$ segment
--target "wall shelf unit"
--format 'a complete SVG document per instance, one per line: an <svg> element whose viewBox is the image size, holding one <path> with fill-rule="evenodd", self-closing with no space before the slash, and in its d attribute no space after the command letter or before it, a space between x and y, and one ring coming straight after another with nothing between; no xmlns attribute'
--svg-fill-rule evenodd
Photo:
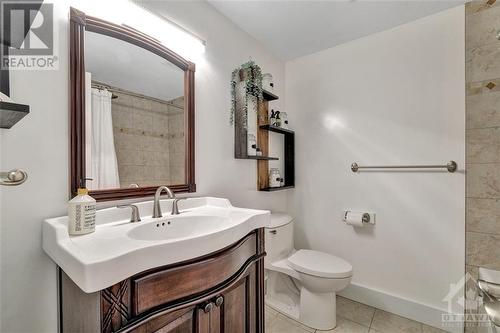
<svg viewBox="0 0 500 333"><path fill-rule="evenodd" d="M243 113L243 109L240 105L236 104L235 111L235 158L240 159L248 159L257 160L257 187L258 191L271 192L294 188L295 184L294 155L294 131L269 125L269 102L278 99L278 96L271 92L263 90L263 100L258 102L257 119L257 146L261 149L263 156L248 156L247 150L248 130L243 124L246 118ZM269 132L279 133L283 135L284 143L284 170L280 170L284 179L284 186L280 187L269 187L269 161L279 159L274 157L269 157Z"/></svg>

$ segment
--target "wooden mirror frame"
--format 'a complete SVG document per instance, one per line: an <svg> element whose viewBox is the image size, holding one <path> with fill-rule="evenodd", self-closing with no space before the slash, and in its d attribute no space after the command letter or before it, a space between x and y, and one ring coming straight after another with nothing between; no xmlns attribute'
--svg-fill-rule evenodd
<svg viewBox="0 0 500 333"><path fill-rule="evenodd" d="M70 13L70 144L70 176L71 196L75 195L81 179L86 176L85 143L85 72L84 49L85 31L93 32L116 38L143 48L171 62L184 71L185 115L185 175L186 183L178 185L159 184L157 185L167 185L175 193L196 191L195 176L195 158L194 135L195 126L194 93L194 80L195 64L186 60L154 39L130 27L119 25L90 16L72 7ZM104 201L153 196L158 186L135 188L124 188L93 190L88 193L98 201Z"/></svg>

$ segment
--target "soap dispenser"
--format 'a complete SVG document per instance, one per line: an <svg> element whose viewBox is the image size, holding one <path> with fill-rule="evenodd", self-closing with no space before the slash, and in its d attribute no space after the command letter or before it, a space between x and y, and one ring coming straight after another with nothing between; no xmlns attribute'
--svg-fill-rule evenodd
<svg viewBox="0 0 500 333"><path fill-rule="evenodd" d="M68 233L71 235L80 235L90 233L95 231L96 207L96 200L88 195L88 190L85 185L86 180L92 180L89 178L83 178L80 183L80 186L77 191L77 196L76 196L68 202Z"/></svg>

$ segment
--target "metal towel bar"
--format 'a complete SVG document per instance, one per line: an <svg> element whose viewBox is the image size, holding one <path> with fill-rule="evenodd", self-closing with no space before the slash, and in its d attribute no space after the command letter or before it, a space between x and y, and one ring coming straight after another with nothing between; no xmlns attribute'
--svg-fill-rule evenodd
<svg viewBox="0 0 500 333"><path fill-rule="evenodd" d="M457 163L452 160L443 165L410 165L388 166L360 166L356 163L351 163L351 169L354 173L362 169L441 169L445 168L448 172L452 173L457 170Z"/></svg>

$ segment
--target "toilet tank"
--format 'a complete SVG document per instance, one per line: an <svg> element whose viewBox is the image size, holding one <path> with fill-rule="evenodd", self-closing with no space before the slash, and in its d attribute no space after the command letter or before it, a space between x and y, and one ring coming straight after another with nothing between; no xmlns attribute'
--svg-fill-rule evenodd
<svg viewBox="0 0 500 333"><path fill-rule="evenodd" d="M294 249L293 219L290 215L279 213L273 213L271 216L271 225L265 231L265 244L267 255L264 260L268 263L284 259L288 257Z"/></svg>

